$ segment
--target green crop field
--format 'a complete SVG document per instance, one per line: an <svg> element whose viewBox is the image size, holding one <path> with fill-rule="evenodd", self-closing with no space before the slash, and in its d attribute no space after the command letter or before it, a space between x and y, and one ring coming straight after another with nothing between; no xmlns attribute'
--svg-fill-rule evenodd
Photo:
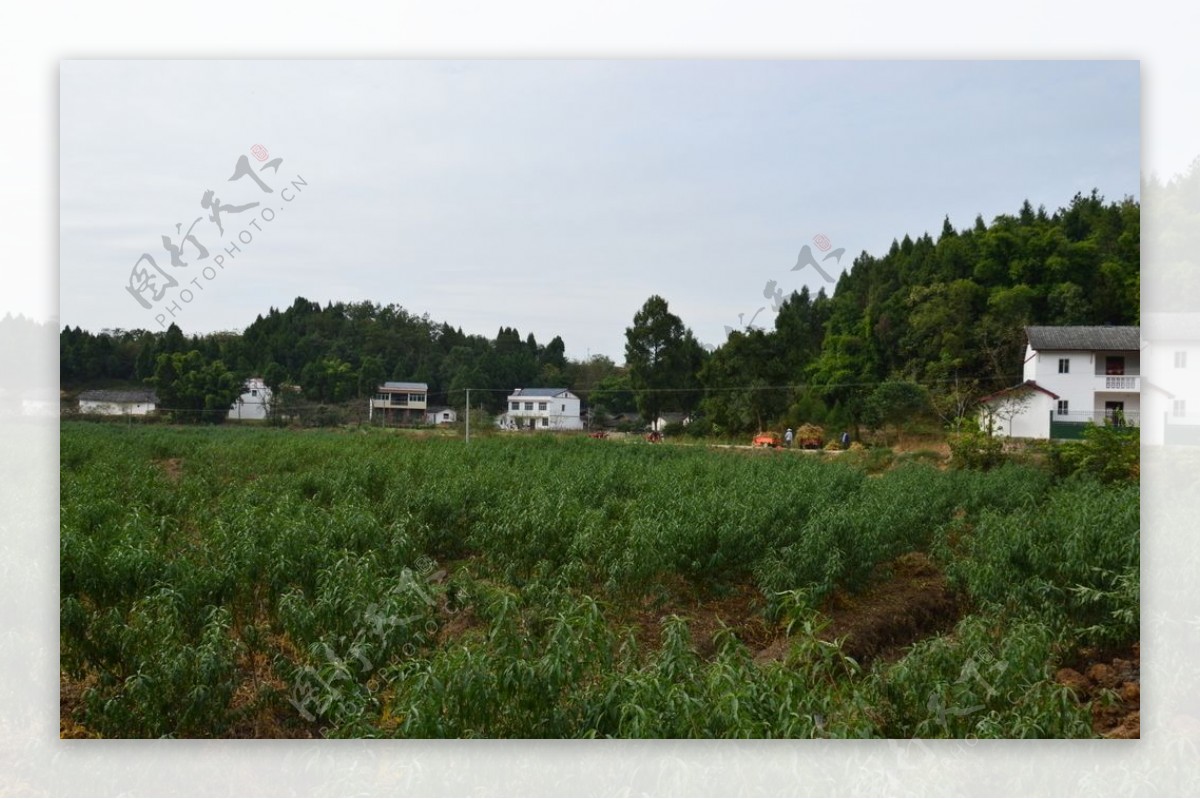
<svg viewBox="0 0 1200 799"><path fill-rule="evenodd" d="M984 472L908 461L874 475L855 457L599 441L581 437L418 437L377 430L304 432L269 429L193 429L66 422L61 431L61 650L63 735L116 737L1088 737L1098 734L1097 719L1130 699L1118 685L1072 685L1061 673L1080 674L1091 663L1127 663L1138 642L1138 488L1135 482L1059 475L1039 466L1007 464Z"/></svg>

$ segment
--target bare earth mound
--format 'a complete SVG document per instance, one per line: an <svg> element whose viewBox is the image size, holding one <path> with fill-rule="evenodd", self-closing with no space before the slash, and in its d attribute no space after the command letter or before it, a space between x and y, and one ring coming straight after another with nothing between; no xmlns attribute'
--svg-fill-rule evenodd
<svg viewBox="0 0 1200 799"><path fill-rule="evenodd" d="M823 612L831 620L820 636L827 641L841 640L842 651L864 666L874 659L894 660L902 655L904 649L921 640L950 630L959 618L959 605L957 597L933 563L923 553L907 553L881 570L874 585L857 596L838 591L826 602ZM779 638L757 654L756 661L763 662L784 658L788 649L788 639Z"/></svg>
<svg viewBox="0 0 1200 799"><path fill-rule="evenodd" d="M1108 738L1140 738L1140 645L1135 643L1129 651L1113 657L1084 653L1077 668L1062 668L1054 675L1057 682L1070 688L1081 702L1092 702L1093 732Z"/></svg>

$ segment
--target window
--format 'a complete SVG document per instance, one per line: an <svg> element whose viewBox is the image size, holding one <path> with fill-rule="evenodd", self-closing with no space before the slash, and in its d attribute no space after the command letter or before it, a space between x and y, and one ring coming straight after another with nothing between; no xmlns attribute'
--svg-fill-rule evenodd
<svg viewBox="0 0 1200 799"><path fill-rule="evenodd" d="M532 411L534 403L532 402L526 402L524 405L524 409L527 411Z"/></svg>
<svg viewBox="0 0 1200 799"><path fill-rule="evenodd" d="M562 404L561 407L561 411L564 412L565 412L565 404Z"/></svg>
<svg viewBox="0 0 1200 799"><path fill-rule="evenodd" d="M417 403L425 401L425 394L408 394L408 401L410 402Z"/></svg>
<svg viewBox="0 0 1200 799"><path fill-rule="evenodd" d="M547 427L549 426L549 422L547 417L543 417L541 420L541 426L543 427Z"/></svg>
<svg viewBox="0 0 1200 799"><path fill-rule="evenodd" d="M520 408L520 402L510 402L510 410L514 411L518 411Z"/></svg>
<svg viewBox="0 0 1200 799"><path fill-rule="evenodd" d="M548 403L544 402L540 402L538 405L538 410L542 411L546 411L548 408Z"/></svg>
<svg viewBox="0 0 1200 799"><path fill-rule="evenodd" d="M1125 375L1125 360L1124 356L1106 356L1106 375Z"/></svg>
<svg viewBox="0 0 1200 799"><path fill-rule="evenodd" d="M1174 353L1174 367L1178 369L1183 369L1187 367L1187 351L1178 351Z"/></svg>
<svg viewBox="0 0 1200 799"><path fill-rule="evenodd" d="M250 393L252 397L257 397L258 395L257 389L251 389Z"/></svg>
<svg viewBox="0 0 1200 799"><path fill-rule="evenodd" d="M1178 417L1182 417L1186 415L1186 400L1182 399L1177 399L1173 401L1173 416Z"/></svg>
<svg viewBox="0 0 1200 799"><path fill-rule="evenodd" d="M1068 400L1061 399L1057 401L1057 415L1061 416L1065 416L1069 414L1069 407Z"/></svg>
<svg viewBox="0 0 1200 799"><path fill-rule="evenodd" d="M1070 365L1070 358L1059 358L1058 361L1058 373L1063 374L1068 374Z"/></svg>

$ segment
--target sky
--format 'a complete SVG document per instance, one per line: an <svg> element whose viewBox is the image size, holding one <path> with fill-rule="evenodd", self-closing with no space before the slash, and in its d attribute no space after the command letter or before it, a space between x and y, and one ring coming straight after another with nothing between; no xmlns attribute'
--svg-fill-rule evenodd
<svg viewBox="0 0 1200 799"><path fill-rule="evenodd" d="M958 229L1018 210L1024 199L1051 212L1094 188L1111 200L1140 194L1140 102L1138 61L466 60L270 60L240 61L66 60L60 67L60 324L96 331L108 328L161 330L174 321L188 334L242 329L273 307L284 309L296 299L392 304L491 338L505 325L545 342L560 334L572 358L601 354L624 361L624 330L650 295L661 295L703 344L720 345L729 327L772 326L772 293L835 287L814 266L797 266L806 244L832 280L862 252L882 256L894 238L939 233L945 216ZM176 266L164 240L179 251Z"/></svg>

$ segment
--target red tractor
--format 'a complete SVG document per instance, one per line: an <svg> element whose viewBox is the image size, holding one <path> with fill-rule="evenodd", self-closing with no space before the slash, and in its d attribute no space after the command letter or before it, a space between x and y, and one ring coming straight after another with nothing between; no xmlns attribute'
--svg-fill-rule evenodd
<svg viewBox="0 0 1200 799"><path fill-rule="evenodd" d="M781 444L780 436L776 433L770 432L759 433L753 440L752 446L756 447L779 448Z"/></svg>

